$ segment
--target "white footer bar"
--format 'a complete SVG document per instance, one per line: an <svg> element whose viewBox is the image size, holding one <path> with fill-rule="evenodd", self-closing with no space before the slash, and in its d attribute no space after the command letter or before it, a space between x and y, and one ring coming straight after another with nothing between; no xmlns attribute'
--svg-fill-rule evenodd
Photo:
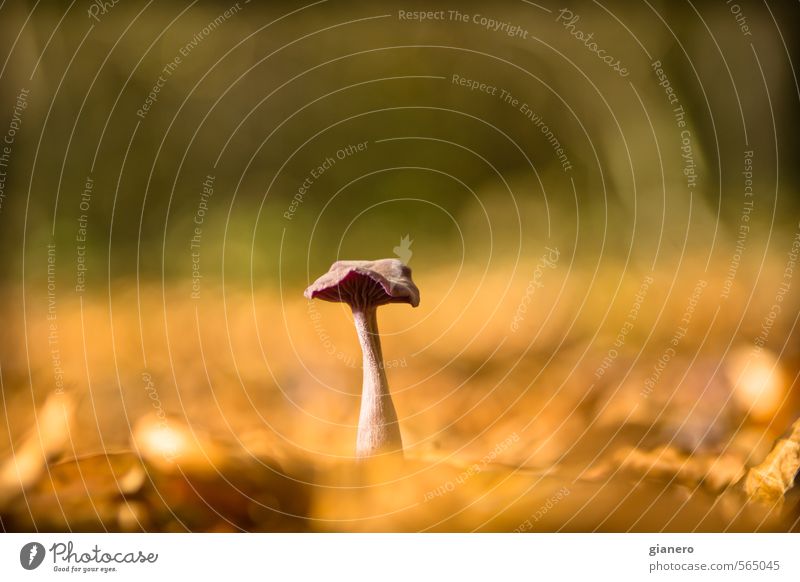
<svg viewBox="0 0 800 582"><path fill-rule="evenodd" d="M351 534L0 534L0 580L86 579L124 581L159 580L201 575L204 581L225 576L229 580L292 580L422 582L429 580L546 580L579 579L646 580L800 580L800 536L789 534Z"/></svg>

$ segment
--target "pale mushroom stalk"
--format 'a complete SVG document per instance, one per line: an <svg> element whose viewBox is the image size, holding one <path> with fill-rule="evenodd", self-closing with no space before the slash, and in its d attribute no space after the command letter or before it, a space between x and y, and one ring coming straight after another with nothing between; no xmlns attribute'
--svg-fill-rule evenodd
<svg viewBox="0 0 800 582"><path fill-rule="evenodd" d="M388 386L377 323L376 306L353 307L353 313L356 330L361 346L363 358L363 379L356 451L357 457L368 457L380 452L402 451L403 447L397 416Z"/></svg>
<svg viewBox="0 0 800 582"><path fill-rule="evenodd" d="M317 298L329 301L347 303L352 309L355 325L363 356L363 383L356 448L356 457L363 458L389 453L402 455L403 444L397 415L388 386L376 317L377 307L389 303L407 303L415 308L419 303L419 292L411 278L411 270L397 259L385 259L374 261L338 261L331 266L330 270L306 289L305 296L310 299Z"/></svg>

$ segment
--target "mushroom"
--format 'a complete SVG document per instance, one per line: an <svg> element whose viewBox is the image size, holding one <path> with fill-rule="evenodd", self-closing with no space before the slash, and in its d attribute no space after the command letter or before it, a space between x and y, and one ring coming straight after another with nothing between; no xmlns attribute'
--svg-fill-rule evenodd
<svg viewBox="0 0 800 582"><path fill-rule="evenodd" d="M307 288L304 294L307 298L346 303L351 307L363 357L363 382L356 450L357 458L365 458L387 453L402 453L402 441L397 416L388 387L376 318L377 307L389 303L407 303L414 307L419 305L419 291L411 279L411 269L396 259L384 259L373 261L336 261L328 271Z"/></svg>

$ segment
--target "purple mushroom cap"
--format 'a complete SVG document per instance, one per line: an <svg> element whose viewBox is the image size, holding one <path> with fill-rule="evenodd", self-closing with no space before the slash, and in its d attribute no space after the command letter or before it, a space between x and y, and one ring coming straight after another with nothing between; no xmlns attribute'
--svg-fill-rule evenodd
<svg viewBox="0 0 800 582"><path fill-rule="evenodd" d="M379 306L389 303L407 303L417 308L419 302L419 291L411 277L411 269L398 259L382 259L373 261L338 261L332 264L328 272L324 274L306 289L304 295L309 299L315 298L335 302L344 302L353 307Z"/></svg>

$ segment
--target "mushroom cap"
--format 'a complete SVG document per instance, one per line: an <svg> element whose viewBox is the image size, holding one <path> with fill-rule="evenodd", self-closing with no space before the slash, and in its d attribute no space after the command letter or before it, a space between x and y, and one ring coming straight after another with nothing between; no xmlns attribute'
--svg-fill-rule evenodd
<svg viewBox="0 0 800 582"><path fill-rule="evenodd" d="M379 306L389 303L407 303L417 308L419 302L419 291L411 277L411 269L397 259L382 259L373 261L338 261L332 264L328 272L320 277L304 291L304 295L309 299L317 298L328 301L346 303L353 307Z"/></svg>

